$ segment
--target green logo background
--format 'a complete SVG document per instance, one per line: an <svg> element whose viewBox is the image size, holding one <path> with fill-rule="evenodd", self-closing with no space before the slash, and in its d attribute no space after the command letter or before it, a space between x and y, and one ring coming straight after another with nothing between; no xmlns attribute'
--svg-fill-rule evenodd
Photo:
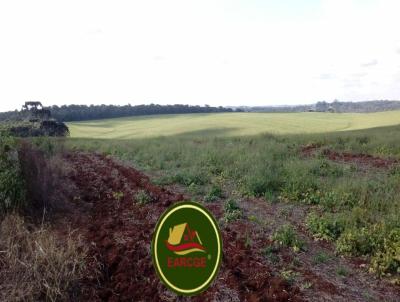
<svg viewBox="0 0 400 302"><path fill-rule="evenodd" d="M192 202L184 202L175 204L166 210L160 218L157 224L153 235L152 250L153 264L160 278L166 286L178 294L183 295L192 295L197 294L207 289L216 276L221 262L222 250L222 241L217 222L209 211L199 204ZM191 229L197 231L204 247L206 248L206 252L194 252L180 256L167 249L165 242L169 236L169 229L183 223L188 223ZM206 268L186 267L168 267L167 257L174 259L178 257L206 257Z"/></svg>

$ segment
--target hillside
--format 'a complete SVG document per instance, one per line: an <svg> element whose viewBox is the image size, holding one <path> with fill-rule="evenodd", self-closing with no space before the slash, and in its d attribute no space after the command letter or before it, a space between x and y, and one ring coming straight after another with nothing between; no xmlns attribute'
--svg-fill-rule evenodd
<svg viewBox="0 0 400 302"><path fill-rule="evenodd" d="M207 114L165 115L134 117L67 123L72 137L93 138L110 138L127 139L176 135L207 136L211 135L220 136L253 135L262 133L285 134L317 133L363 129L400 124L400 111L385 112L362 114L338 114L309 112L305 113L229 113Z"/></svg>

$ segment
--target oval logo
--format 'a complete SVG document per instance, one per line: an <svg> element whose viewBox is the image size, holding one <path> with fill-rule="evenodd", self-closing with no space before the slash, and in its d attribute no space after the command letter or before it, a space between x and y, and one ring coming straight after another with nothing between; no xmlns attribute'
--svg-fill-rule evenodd
<svg viewBox="0 0 400 302"><path fill-rule="evenodd" d="M164 212L157 223L153 236L152 245L152 250L153 264L158 275L163 283L171 290L180 295L195 295L207 289L217 275L221 261L222 253L222 242L220 233L217 222L209 211L199 204L194 202L181 202L173 205Z"/></svg>

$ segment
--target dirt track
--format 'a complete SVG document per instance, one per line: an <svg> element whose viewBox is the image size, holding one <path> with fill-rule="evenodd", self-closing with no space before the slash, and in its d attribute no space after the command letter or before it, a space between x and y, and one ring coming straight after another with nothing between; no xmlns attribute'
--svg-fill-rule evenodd
<svg viewBox="0 0 400 302"><path fill-rule="evenodd" d="M74 202L74 209L66 220L75 229L86 238L90 259L94 259L89 264L91 272L99 271L96 277L89 277L82 282L81 301L163 301L186 300L170 293L158 279L152 265L150 250L150 245L153 229L160 214L172 203L186 198L181 194L177 194L151 184L148 177L134 169L120 164L105 156L77 152L68 154L65 158L73 167L68 178L75 185L77 192L72 198ZM304 300L297 287L292 286L269 267L260 251L269 243L263 234L252 232L251 222L242 220L231 224L222 230L224 249L224 256L221 269L214 284L204 293L188 300L199 301L300 301ZM137 190L145 190L151 197L152 201L144 205L138 204L135 199ZM214 203L207 206L218 219L223 215L220 203ZM245 241L250 239L252 243L250 247Z"/></svg>

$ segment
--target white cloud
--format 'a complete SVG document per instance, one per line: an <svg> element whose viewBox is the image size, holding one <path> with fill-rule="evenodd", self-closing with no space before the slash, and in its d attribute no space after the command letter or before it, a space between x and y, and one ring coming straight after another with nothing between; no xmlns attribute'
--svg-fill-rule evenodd
<svg viewBox="0 0 400 302"><path fill-rule="evenodd" d="M369 67L376 66L378 64L378 60L374 59L372 60L361 64L361 67Z"/></svg>

